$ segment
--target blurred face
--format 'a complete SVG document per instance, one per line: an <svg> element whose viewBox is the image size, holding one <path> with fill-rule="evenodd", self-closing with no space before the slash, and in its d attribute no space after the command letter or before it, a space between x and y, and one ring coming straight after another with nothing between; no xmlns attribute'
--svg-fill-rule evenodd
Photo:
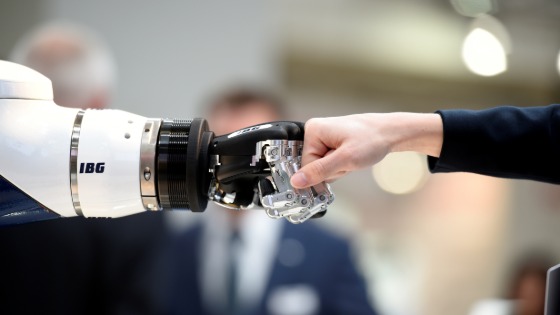
<svg viewBox="0 0 560 315"><path fill-rule="evenodd" d="M520 314L524 315L537 314L543 314L544 310L544 304L546 292L546 282L542 276L529 273L523 277L518 287L517 296L519 300L520 304Z"/></svg>
<svg viewBox="0 0 560 315"><path fill-rule="evenodd" d="M210 128L217 136L230 133L237 130L250 126L271 121L278 120L278 115L269 107L258 102L252 102L238 109L234 109L226 108L215 111L209 115L208 119Z"/></svg>
<svg viewBox="0 0 560 315"><path fill-rule="evenodd" d="M230 133L246 127L271 121L278 120L279 118L275 111L265 104L254 102L246 105L237 109L225 108L220 109L213 112L208 116L209 128L218 136ZM227 211L232 224L238 224L238 220L244 215L244 211Z"/></svg>

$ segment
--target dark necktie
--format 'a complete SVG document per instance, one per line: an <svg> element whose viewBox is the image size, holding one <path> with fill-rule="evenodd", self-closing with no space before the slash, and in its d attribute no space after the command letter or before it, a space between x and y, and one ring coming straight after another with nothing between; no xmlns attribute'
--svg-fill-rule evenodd
<svg viewBox="0 0 560 315"><path fill-rule="evenodd" d="M227 300L226 315L237 315L241 314L239 305L238 300L238 295L237 284L239 280L238 277L238 250L241 245L241 239L240 241L239 231L233 230L230 236L228 249L229 253L228 258L228 270L227 293Z"/></svg>

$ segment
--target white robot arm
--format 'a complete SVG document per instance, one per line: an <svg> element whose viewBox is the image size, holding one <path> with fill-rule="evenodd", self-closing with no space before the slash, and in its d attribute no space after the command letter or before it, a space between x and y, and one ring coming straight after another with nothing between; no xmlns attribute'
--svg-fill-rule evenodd
<svg viewBox="0 0 560 315"><path fill-rule="evenodd" d="M288 181L300 166L304 124L292 122L272 122L251 127L216 138L203 118L184 120L153 119L118 110L83 110L60 107L53 102L51 81L34 70L10 62L0 61L0 225L28 222L38 219L25 208L14 207L10 195L2 193L1 187L9 187L20 192L38 204L48 213L66 217L78 215L88 217L119 217L146 211L155 211L167 209L189 209L196 212L204 211L209 200L231 209L250 209L257 205L263 206L269 216L276 218L285 217L293 223L300 223L311 217L322 216L335 197L326 183L302 190L294 189Z"/></svg>

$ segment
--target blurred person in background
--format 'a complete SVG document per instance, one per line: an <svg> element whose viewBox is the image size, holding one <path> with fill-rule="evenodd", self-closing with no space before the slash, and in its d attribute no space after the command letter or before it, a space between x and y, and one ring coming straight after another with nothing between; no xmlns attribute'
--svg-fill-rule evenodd
<svg viewBox="0 0 560 315"><path fill-rule="evenodd" d="M12 61L29 67L45 75L52 81L54 98L55 103L63 107L103 109L109 106L111 96L116 84L116 68L114 59L106 44L92 31L80 25L61 21L54 21L39 27L27 34L16 44L11 55Z"/></svg>
<svg viewBox="0 0 560 315"><path fill-rule="evenodd" d="M178 235L172 254L176 267L171 274L175 282L171 292L173 296L172 311L178 314L256 314L288 314L292 315L319 314L376 314L368 300L366 286L351 257L351 249L348 241L341 238L311 222L300 225L289 224L284 220L271 220L262 210L248 211L225 210L210 204L201 221ZM219 136L253 125L282 119L284 110L280 101L266 92L249 88L233 89L222 94L209 104L206 113L211 129Z"/></svg>
<svg viewBox="0 0 560 315"><path fill-rule="evenodd" d="M555 265L549 258L541 254L532 254L518 264L513 271L509 280L505 299L499 299L483 300L476 303L469 314L472 315L540 315L545 313L546 283L548 269Z"/></svg>
<svg viewBox="0 0 560 315"><path fill-rule="evenodd" d="M537 315L544 314L545 305L547 270L555 265L551 260L542 255L532 255L527 259L523 260L515 270L511 278L510 291L507 297L516 302L515 310L514 314L519 315Z"/></svg>
<svg viewBox="0 0 560 315"><path fill-rule="evenodd" d="M87 219L80 217L46 221L0 229L0 252L2 256L0 267L3 273L0 289L0 312L11 314L159 314L161 307L158 298L158 275L155 271L158 264L158 252L165 233L162 214L148 213L116 219ZM57 104L68 107L101 109L108 107L114 87L116 71L112 55L103 41L90 30L75 24L64 22L52 22L39 27L21 39L13 50L12 60L35 69L52 80L54 99Z"/></svg>

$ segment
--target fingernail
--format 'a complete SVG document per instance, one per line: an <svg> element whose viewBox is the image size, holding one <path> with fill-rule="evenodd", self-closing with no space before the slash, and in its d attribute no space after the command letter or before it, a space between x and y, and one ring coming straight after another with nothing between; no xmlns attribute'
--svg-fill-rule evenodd
<svg viewBox="0 0 560 315"><path fill-rule="evenodd" d="M298 172L292 176L291 181L292 185L298 187L302 187L306 186L308 182L305 174L300 172Z"/></svg>

